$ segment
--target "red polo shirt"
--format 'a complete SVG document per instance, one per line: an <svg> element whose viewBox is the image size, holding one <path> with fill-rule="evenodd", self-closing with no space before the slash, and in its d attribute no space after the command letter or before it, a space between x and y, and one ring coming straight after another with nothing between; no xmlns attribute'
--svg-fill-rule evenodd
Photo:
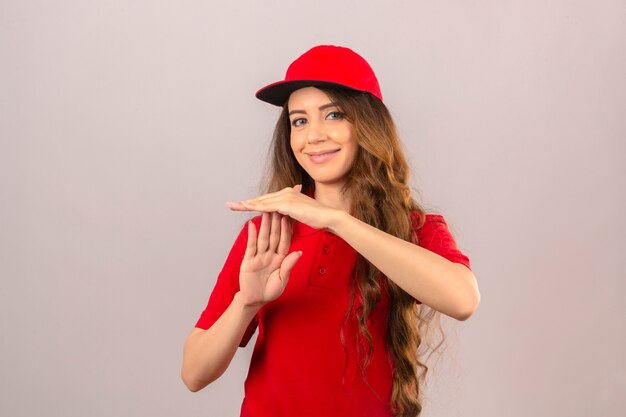
<svg viewBox="0 0 626 417"><path fill-rule="evenodd" d="M350 300L350 283L356 260L356 251L336 235L295 221L290 252L301 250L303 254L291 272L289 283L281 296L261 309L249 327L240 344L244 347L258 326L259 331L245 385L245 396L241 411L241 417L321 416L362 417L392 416L389 406L392 382L392 365L385 345L389 302L388 294L384 290L381 300L369 317L368 325L373 341L373 350L368 367L363 366L363 353L369 345L356 335L360 333L353 314L360 304L358 294L351 315L345 319ZM247 242L247 229L244 225L219 275L207 306L195 326L206 330L214 323L229 305L239 288L239 270ZM419 245L448 259L470 267L469 260L458 248L441 215L427 214L424 226L417 230ZM259 230L260 215L252 219ZM417 225L417 216L414 212L413 219Z"/></svg>

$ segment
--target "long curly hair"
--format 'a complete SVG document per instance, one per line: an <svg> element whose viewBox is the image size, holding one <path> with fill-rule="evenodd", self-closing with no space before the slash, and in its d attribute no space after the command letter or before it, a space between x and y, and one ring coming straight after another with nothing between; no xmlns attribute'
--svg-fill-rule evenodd
<svg viewBox="0 0 626 417"><path fill-rule="evenodd" d="M413 199L409 185L409 167L403 152L394 122L387 108L380 100L369 94L340 89L320 88L339 108L351 124L359 146L357 155L343 190L351 199L351 215L379 229L399 238L418 244L415 230L424 224L424 209ZM367 325L367 318L380 300L383 285L390 297L386 343L393 363L393 384L390 408L398 417L416 417L421 413L423 400L423 388L428 370L426 363L428 356L441 347L445 339L439 320L439 312L421 304L394 283L383 276L378 269L361 256L357 254L356 273L356 285L361 295L363 305L357 311L357 320L360 333L369 344L366 361L367 365L374 346ZM269 193L301 183L304 191L314 185L314 181L298 163L290 147L290 122L286 103L276 125L269 153L270 163L263 188ZM439 343L432 343L433 328L438 329ZM354 304L354 284L347 316Z"/></svg>

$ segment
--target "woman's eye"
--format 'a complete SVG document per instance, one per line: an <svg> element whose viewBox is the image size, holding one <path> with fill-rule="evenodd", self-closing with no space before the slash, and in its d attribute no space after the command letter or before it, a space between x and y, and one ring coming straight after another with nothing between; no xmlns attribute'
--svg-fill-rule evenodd
<svg viewBox="0 0 626 417"><path fill-rule="evenodd" d="M336 111L332 111L334 112L329 112L327 116L327 119L336 120L342 119L344 118L344 114L342 112Z"/></svg>
<svg viewBox="0 0 626 417"><path fill-rule="evenodd" d="M303 125L306 121L306 119L302 118L299 118L292 120L292 123L291 121L292 126L297 127Z"/></svg>

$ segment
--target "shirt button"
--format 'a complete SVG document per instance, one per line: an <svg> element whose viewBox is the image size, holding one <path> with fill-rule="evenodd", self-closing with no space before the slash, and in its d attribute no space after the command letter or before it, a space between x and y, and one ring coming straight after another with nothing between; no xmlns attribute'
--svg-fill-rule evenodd
<svg viewBox="0 0 626 417"><path fill-rule="evenodd" d="M320 267L318 271L320 275L324 275L326 272L326 268L324 267Z"/></svg>
<svg viewBox="0 0 626 417"><path fill-rule="evenodd" d="M330 250L328 246L326 245L324 245L323 248L323 253L325 254L329 254L330 252Z"/></svg>

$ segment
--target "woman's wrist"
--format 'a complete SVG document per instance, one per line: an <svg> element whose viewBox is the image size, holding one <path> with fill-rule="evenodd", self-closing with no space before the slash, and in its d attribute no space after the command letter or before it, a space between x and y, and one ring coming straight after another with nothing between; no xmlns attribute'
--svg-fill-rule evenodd
<svg viewBox="0 0 626 417"><path fill-rule="evenodd" d="M329 219L327 229L336 235L340 236L341 231L343 226L350 220L352 216L348 213L342 210L334 209Z"/></svg>
<svg viewBox="0 0 626 417"><path fill-rule="evenodd" d="M252 319L260 309L264 305L261 303L252 303L245 299L245 296L239 290L234 296L232 304L244 314Z"/></svg>

